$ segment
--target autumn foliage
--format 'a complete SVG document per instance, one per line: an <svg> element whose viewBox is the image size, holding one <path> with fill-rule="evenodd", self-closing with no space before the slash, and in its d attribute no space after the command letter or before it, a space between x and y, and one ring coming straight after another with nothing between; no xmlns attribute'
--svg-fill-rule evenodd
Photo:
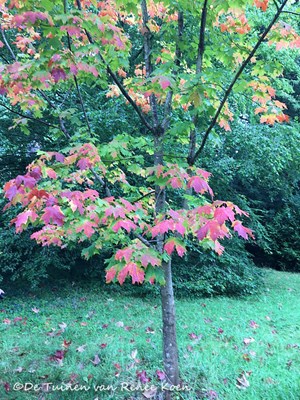
<svg viewBox="0 0 300 400"><path fill-rule="evenodd" d="M107 273L107 282L117 279L122 284L127 276L131 277L133 283L164 281L160 268L163 260L167 260L175 251L181 258L186 252L185 239L189 237L220 254L223 250L220 240L231 235L230 228L245 239L253 235L250 229L245 227L236 217L247 214L230 202L209 200L202 196L207 192L212 197L213 193L208 183L209 173L198 168L187 171L177 166L159 166L148 168L147 180L163 189L184 191L191 187L198 196L199 205L189 210L169 208L157 216L150 200L153 193L149 185L149 195L138 201L130 201L122 197L106 197L93 188L97 183L97 177L110 179L106 167L94 146L89 143L72 149L66 154L56 152L43 154L40 158L29 166L27 173L8 182L4 188L6 197L9 201L6 208L19 204L24 208L13 221L17 232L21 232L31 224L39 228L31 237L44 246L53 244L62 247L73 241L93 243L82 252L87 258L100 251L103 245L110 242L119 248L109 262ZM164 237L164 251L161 255L151 243L159 234ZM121 179L123 185L127 184L126 175L120 172L120 176L113 179Z"/></svg>

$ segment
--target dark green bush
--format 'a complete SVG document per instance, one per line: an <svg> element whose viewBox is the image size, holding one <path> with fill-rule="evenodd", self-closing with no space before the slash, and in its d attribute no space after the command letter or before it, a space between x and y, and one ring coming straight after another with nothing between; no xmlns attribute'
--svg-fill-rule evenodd
<svg viewBox="0 0 300 400"><path fill-rule="evenodd" d="M240 239L232 239L232 243L227 242L225 251L220 257L216 254L195 249L184 259L176 259L174 263L173 272L175 292L177 296L194 296L233 295L247 295L257 293L262 285L262 279L263 275L262 270L256 267L251 258L245 250L243 244L239 243Z"/></svg>

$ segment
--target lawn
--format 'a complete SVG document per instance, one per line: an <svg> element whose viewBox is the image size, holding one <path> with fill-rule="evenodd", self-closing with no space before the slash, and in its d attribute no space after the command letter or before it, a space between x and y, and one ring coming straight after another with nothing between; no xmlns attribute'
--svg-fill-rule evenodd
<svg viewBox="0 0 300 400"><path fill-rule="evenodd" d="M155 391L164 385L161 357L161 315L159 297L153 293L143 297L124 294L117 288L111 286L106 289L96 283L41 290L35 294L27 293L9 296L0 303L0 399L78 400L135 399L155 398ZM173 393L174 399L273 400L300 400L300 313L299 308L300 274L267 271L264 291L258 296L237 299L227 297L177 300L178 339L181 365L182 391Z"/></svg>

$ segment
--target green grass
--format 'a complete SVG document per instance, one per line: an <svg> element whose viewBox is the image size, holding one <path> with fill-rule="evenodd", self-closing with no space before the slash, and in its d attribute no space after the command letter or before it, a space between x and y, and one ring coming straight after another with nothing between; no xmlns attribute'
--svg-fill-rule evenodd
<svg viewBox="0 0 300 400"><path fill-rule="evenodd" d="M77 285L61 288L56 291L45 290L33 295L20 294L6 299L0 303L0 399L78 400L138 399L145 398L140 391L130 393L121 390L123 382L130 382L136 385L138 381L136 372L145 370L153 385L160 385L155 370L162 370L161 353L161 317L159 297L149 294L144 298L122 294L120 290L110 287L104 290L96 285ZM300 400L300 317L299 305L300 285L300 274L268 271L266 275L266 287L261 295L238 299L226 297L177 301L177 323L181 376L183 383L191 389L173 395L174 399L200 399L205 398L231 400ZM17 382L39 385L35 389L40 389L43 383L52 383L60 386L54 390L18 390L12 389ZM51 358L57 350L64 350L63 341L71 342L61 364ZM90 390L62 391L68 382L86 386ZM243 375L247 379L244 390L237 387L237 379ZM112 386L114 390L103 390L95 393L93 385ZM101 361L93 365L96 353ZM81 353L75 349L86 344ZM252 339L251 343L245 344L244 339ZM40 310L37 314L31 309L35 307ZM13 321L18 317L23 319Z"/></svg>

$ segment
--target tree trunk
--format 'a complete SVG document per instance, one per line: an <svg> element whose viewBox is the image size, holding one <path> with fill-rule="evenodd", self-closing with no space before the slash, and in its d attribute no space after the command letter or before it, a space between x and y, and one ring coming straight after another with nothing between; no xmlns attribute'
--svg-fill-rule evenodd
<svg viewBox="0 0 300 400"><path fill-rule="evenodd" d="M171 261L167 263L163 263L166 284L161 287L162 323L163 321L163 353L164 365L167 381L169 384L178 386L179 382L178 350L176 336L176 327L175 308L173 288L172 280ZM167 399L171 398L170 392L165 392L165 398Z"/></svg>

